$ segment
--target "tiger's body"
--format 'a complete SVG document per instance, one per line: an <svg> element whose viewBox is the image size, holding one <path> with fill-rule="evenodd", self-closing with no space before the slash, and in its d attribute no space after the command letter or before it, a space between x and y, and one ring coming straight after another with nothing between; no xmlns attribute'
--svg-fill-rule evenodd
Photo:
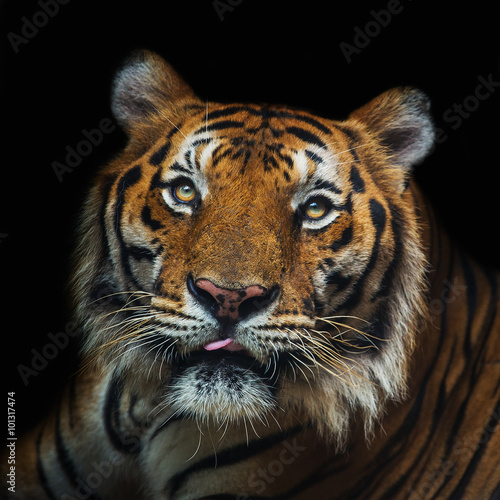
<svg viewBox="0 0 500 500"><path fill-rule="evenodd" d="M388 91L340 123L281 106L202 103L164 61L150 53L140 53L118 73L113 94L113 112L130 137L127 149L100 172L85 206L73 280L76 316L83 330L82 370L69 382L51 416L19 442L16 498L57 499L202 499L280 498L285 499L492 499L500 497L500 438L496 430L500 414L500 328L498 274L473 262L449 242L410 176L412 167L423 159L434 142L426 97L411 88Z"/></svg>

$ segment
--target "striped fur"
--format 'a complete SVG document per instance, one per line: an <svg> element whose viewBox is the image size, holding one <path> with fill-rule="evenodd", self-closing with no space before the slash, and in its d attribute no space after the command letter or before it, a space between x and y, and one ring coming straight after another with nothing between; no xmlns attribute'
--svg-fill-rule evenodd
<svg viewBox="0 0 500 500"><path fill-rule="evenodd" d="M80 372L70 380L51 416L20 441L17 498L58 499L229 499L258 498L301 499L491 499L500 497L499 434L495 431L500 415L500 330L498 275L476 264L452 245L410 177L413 166L421 162L433 144L433 131L427 99L421 92L408 88L389 90L339 123L284 106L204 103L159 56L144 51L131 58L114 79L113 112L130 139L126 149L98 174L84 208L72 282L76 317L84 331ZM199 290L207 281L230 294L259 289L259 298L243 298L229 320L217 312L222 300ZM228 336L237 351L203 349ZM191 196L179 199L178 186Z"/></svg>

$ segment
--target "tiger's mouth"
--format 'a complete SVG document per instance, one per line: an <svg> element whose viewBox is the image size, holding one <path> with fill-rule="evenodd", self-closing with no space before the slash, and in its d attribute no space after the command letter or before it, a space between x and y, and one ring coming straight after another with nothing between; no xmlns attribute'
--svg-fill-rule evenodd
<svg viewBox="0 0 500 500"><path fill-rule="evenodd" d="M235 370L239 368L246 370L250 370L263 375L265 371L263 365L254 358L245 350L234 351L226 350L208 351L200 349L192 352L177 362L174 366L174 377L181 376L187 370L194 368L199 368L203 367L208 370L216 372L224 367L234 367Z"/></svg>
<svg viewBox="0 0 500 500"><path fill-rule="evenodd" d="M235 420L246 417L253 418L270 411L276 407L276 395L279 370L271 363L263 364L244 349L210 349L206 348L194 351L176 362L173 366L171 381L167 398L174 410L186 417L201 419L213 418L216 422L220 423L228 419Z"/></svg>

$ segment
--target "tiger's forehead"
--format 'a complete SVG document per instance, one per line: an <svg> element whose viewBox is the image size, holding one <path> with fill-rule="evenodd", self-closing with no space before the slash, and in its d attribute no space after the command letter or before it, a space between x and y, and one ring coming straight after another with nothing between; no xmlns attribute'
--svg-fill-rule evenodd
<svg viewBox="0 0 500 500"><path fill-rule="evenodd" d="M331 121L300 111L278 106L237 104L223 105L210 103L203 109L193 109L191 115L177 130L177 146L173 161L167 167L171 173L191 175L200 172L207 174L215 171L222 162L236 174L245 175L260 175L270 173L283 178L284 182L302 185L320 177L330 179L339 175L336 167L342 163L340 155L350 149L347 137Z"/></svg>

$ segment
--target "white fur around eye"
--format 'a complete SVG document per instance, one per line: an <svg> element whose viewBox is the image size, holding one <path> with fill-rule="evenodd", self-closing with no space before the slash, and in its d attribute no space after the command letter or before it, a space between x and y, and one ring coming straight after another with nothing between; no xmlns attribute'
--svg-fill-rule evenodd
<svg viewBox="0 0 500 500"><path fill-rule="evenodd" d="M303 219L302 227L306 229L320 229L325 227L329 225L334 222L334 220L339 216L339 212L333 209L331 209L326 215L316 220L312 219Z"/></svg>
<svg viewBox="0 0 500 500"><path fill-rule="evenodd" d="M292 208L297 211L302 217L302 227L306 229L320 229L325 227L334 222L334 220L339 216L339 210L335 208L339 205L339 200L328 190L323 189L321 190L315 190L303 195L294 197L292 201ZM302 208L310 201L314 200L316 198L322 198L326 200L330 203L328 210L324 216L319 217L316 219L304 217L303 210Z"/></svg>
<svg viewBox="0 0 500 500"><path fill-rule="evenodd" d="M182 203L175 199L173 195L170 187L169 187L162 190L162 196L167 206L174 211L181 213L192 214L194 209L194 205L187 203Z"/></svg>

